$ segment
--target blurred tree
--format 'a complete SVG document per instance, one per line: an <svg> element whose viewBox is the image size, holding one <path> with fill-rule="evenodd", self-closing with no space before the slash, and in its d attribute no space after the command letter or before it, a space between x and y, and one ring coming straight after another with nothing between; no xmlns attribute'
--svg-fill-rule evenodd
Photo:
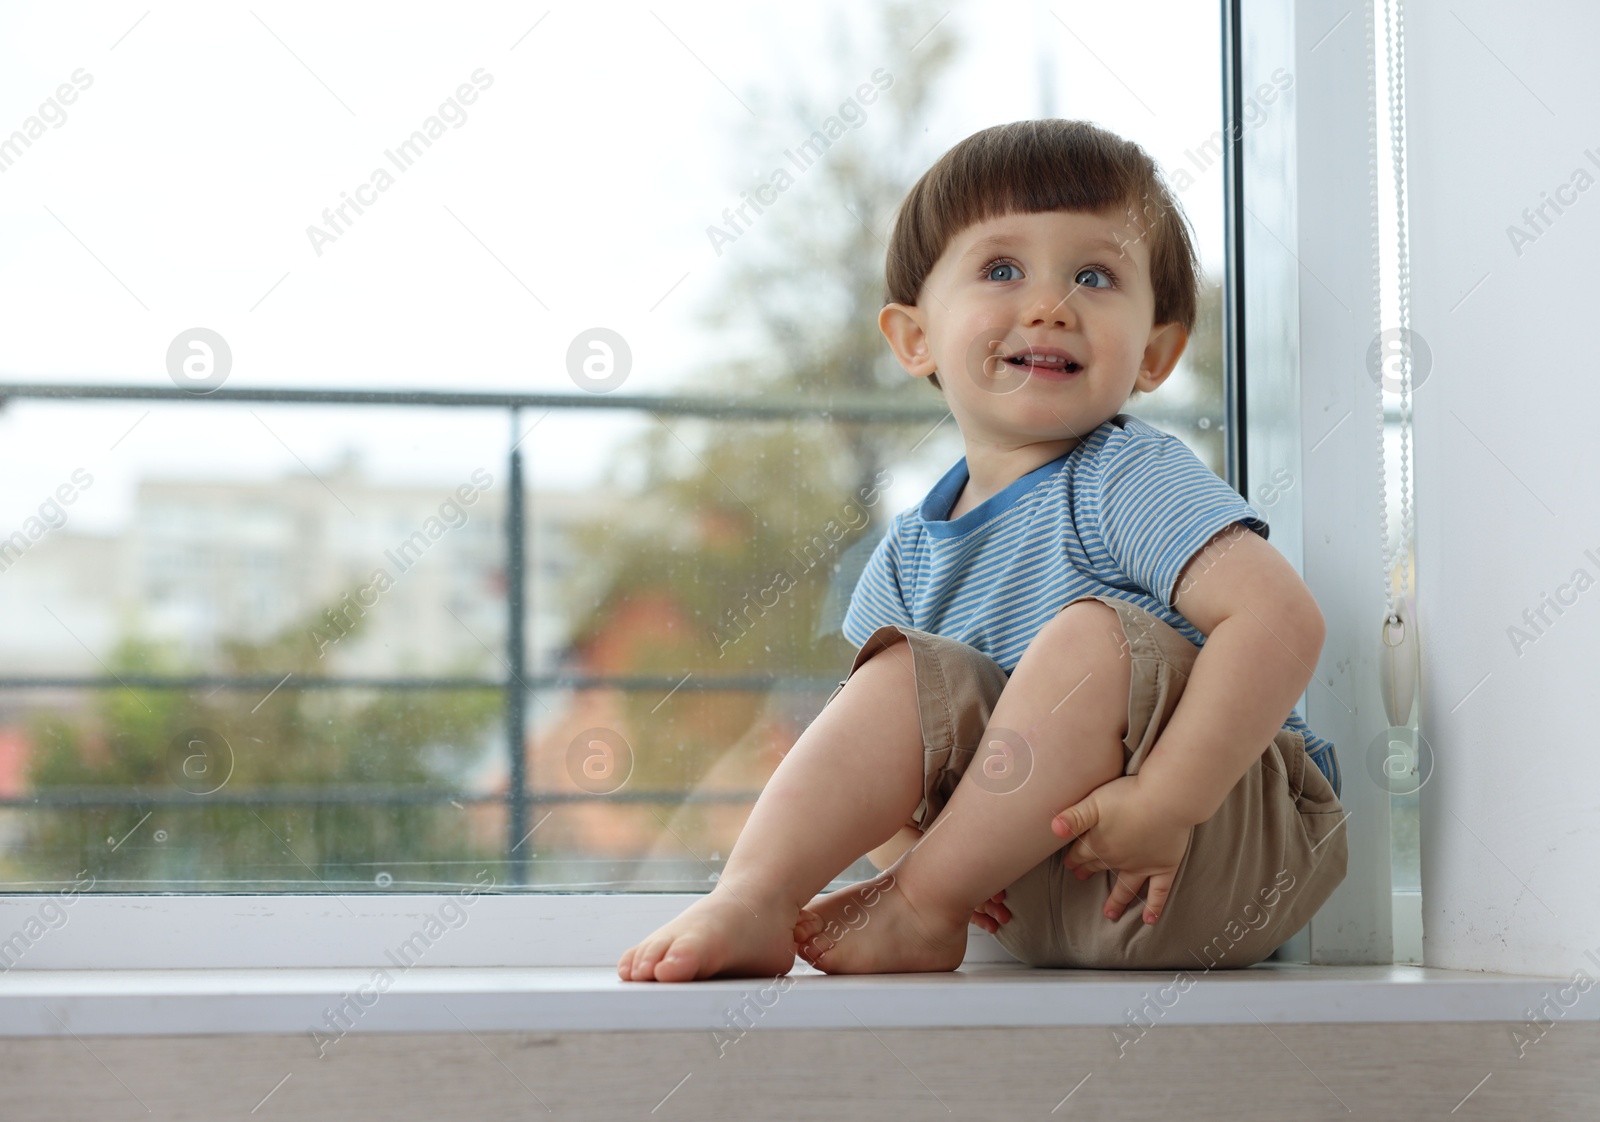
<svg viewBox="0 0 1600 1122"><path fill-rule="evenodd" d="M691 389L711 395L814 403L817 419L782 423L655 418L643 438L617 456L611 482L634 487L655 515L626 524L599 518L579 532L577 548L593 562L571 586L573 651L617 646L609 637L641 604L675 605L677 624L634 638L624 662L605 671L677 678L752 674L837 676L854 650L837 631L845 599L892 509L878 495L885 465L903 462L934 426L932 422L875 424L827 419L829 401L851 396L926 402L934 419L942 412L942 394L907 377L881 336L876 320L884 301L884 263L893 215L906 191L940 153L929 146L928 126L956 53L955 34L940 5L910 2L881 5L877 25L852 35L837 23L828 78L808 77L827 97L775 92L748 94L756 115L737 145L746 172L762 183L878 68L894 78L857 129L847 129L718 256L725 283L701 318L708 326L728 333L734 357L706 365ZM724 783L730 774L764 781L774 761L731 763L760 743L761 719L783 709L803 726L797 699L757 692L620 690L612 707L634 752L633 790L684 790ZM1220 467L1220 430L1194 424L1221 400L1220 290L1207 283L1182 372L1148 400L1148 411ZM709 815L682 805L657 849L663 854L726 852L738 830L705 825ZM829 520L851 526L833 546L826 541ZM763 165L749 153L784 153Z"/></svg>
<svg viewBox="0 0 1600 1122"><path fill-rule="evenodd" d="M129 807L42 808L27 815L25 857L12 857L12 880L70 879L84 868L102 884L165 882L198 891L248 882L254 891L318 890L321 882L345 888L372 884L375 864L392 865L396 888L406 883L406 865L487 858L467 841L460 810L450 807L348 803L251 805L219 799L275 789L458 787L504 707L499 691L278 690L263 703L238 692L115 688L97 692L86 714L40 714L31 722L28 784L34 792L183 795L192 807ZM313 677L326 672L302 624L261 643L229 642L210 674ZM120 677L193 673L152 643L125 637L111 658L110 669ZM130 834L149 810L153 821ZM183 760L203 753L185 772Z"/></svg>
<svg viewBox="0 0 1600 1122"><path fill-rule="evenodd" d="M913 385L885 346L875 320L883 301L883 263L891 213L928 160L925 121L956 44L937 4L885 3L864 42L854 41L836 9L832 77L815 81L830 95L752 94L756 115L736 150L780 153L819 130L879 67L893 80L866 110L862 128L846 128L752 225L761 233L725 250L719 262L727 283L702 320L757 340L757 353L708 366L695 390L733 397L815 402L817 419L789 422L701 421L656 417L653 428L614 465L613 481L641 477L657 518L626 526L598 520L579 531L578 546L603 570L583 572L572 646L581 652L632 604L663 597L680 611L684 625L670 642L637 644L628 672L660 675L835 674L852 649L835 631L818 638L817 621L841 554L853 545L870 546L885 518L879 473L888 459L911 448L931 427L929 422L871 424L828 420L824 414L832 398L924 393L933 418L941 411L938 392ZM769 703L761 693L680 690L663 703L657 694L628 693L621 704L637 760L634 785L644 788L691 786Z"/></svg>

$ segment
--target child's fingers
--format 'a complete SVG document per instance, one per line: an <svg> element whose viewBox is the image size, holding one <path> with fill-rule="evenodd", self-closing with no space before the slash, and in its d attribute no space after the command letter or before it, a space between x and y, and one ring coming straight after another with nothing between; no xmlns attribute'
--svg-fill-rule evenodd
<svg viewBox="0 0 1600 1122"><path fill-rule="evenodd" d="M1110 854L1102 854L1098 852L1088 836L1081 836L1065 850L1062 859L1063 863L1069 870L1079 874L1079 879L1084 879L1084 874L1102 871L1109 867ZM1096 836L1095 842L1101 840Z"/></svg>
<svg viewBox="0 0 1600 1122"><path fill-rule="evenodd" d="M1000 900L1004 894L1003 890L973 911L970 922L993 934L998 930L998 926L1007 922L1012 918L1012 913Z"/></svg>
<svg viewBox="0 0 1600 1122"><path fill-rule="evenodd" d="M805 942L822 931L825 925L820 917L809 909L802 907L799 912L793 931L793 935L796 941Z"/></svg>
<svg viewBox="0 0 1600 1122"><path fill-rule="evenodd" d="M1104 910L1109 919L1117 919L1129 903L1137 897L1138 889L1142 886L1144 879L1119 874L1109 896Z"/></svg>
<svg viewBox="0 0 1600 1122"><path fill-rule="evenodd" d="M1066 837L1081 835L1094 827L1099 821L1098 805L1089 798L1084 801L1063 810L1054 817L1051 823L1052 831L1059 836Z"/></svg>
<svg viewBox="0 0 1600 1122"><path fill-rule="evenodd" d="M1150 878L1150 887L1147 898L1144 916L1146 922L1153 922L1160 916L1169 898L1175 874L1159 874Z"/></svg>
<svg viewBox="0 0 1600 1122"><path fill-rule="evenodd" d="M1074 873L1080 881L1090 876L1106 870L1112 866L1107 859L1096 856L1094 857L1087 857L1074 865L1068 864L1068 869Z"/></svg>

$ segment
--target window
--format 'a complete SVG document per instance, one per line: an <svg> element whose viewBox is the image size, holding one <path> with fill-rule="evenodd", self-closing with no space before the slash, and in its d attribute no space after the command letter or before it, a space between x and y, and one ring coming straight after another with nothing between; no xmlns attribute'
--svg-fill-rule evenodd
<svg viewBox="0 0 1600 1122"><path fill-rule="evenodd" d="M1 151L16 242L0 270L11 309L0 430L0 597L1 820L10 893L61 891L90 873L94 892L425 894L492 880L498 890L562 893L703 892L775 763L820 707L853 649L837 632L850 584L888 517L917 500L962 452L936 391L904 376L874 328L888 225L897 200L940 151L982 126L1035 115L1085 116L1144 143L1179 189L1207 278L1200 322L1177 375L1127 410L1181 437L1227 475L1223 345L1224 185L1219 12L1169 0L1128 9L1053 11L1045 6L731 5L551 11L485 5L435 21L302 7L147 15L14 13L5 42L49 45L9 59L0 83L48 127ZM851 502L882 471L891 479L872 505ZM778 570L794 590L772 599Z"/></svg>

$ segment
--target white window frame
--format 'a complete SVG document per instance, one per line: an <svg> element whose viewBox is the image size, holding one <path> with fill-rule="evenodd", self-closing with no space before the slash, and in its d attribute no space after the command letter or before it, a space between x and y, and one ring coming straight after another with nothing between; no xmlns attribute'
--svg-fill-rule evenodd
<svg viewBox="0 0 1600 1122"><path fill-rule="evenodd" d="M1249 211L1232 207L1244 281L1242 336L1246 495L1254 503L1258 488L1284 469L1296 482L1266 510L1274 543L1308 580L1329 623L1317 678L1301 705L1309 725L1339 746L1350 853L1347 880L1280 957L1314 963L1391 963L1389 794L1366 776L1364 714L1382 713L1371 655L1382 604L1372 572L1380 553L1372 518L1376 485L1372 390L1362 359L1374 328L1368 212L1365 41L1361 13L1333 0L1223 0L1222 9L1239 13L1237 69L1245 98L1282 66L1296 79L1260 124L1242 132L1238 183ZM692 894L485 894L459 902L459 926L448 895L144 895L87 892L68 897L54 926L40 911L60 895L0 894L0 949L17 931L39 931L8 969L386 967L390 953L433 923L444 930L425 951L426 966L612 966L625 948L698 898ZM1011 961L991 936L972 930L968 961Z"/></svg>
<svg viewBox="0 0 1600 1122"><path fill-rule="evenodd" d="M1347 877L1308 925L1278 955L1291 961L1330 964L1388 964L1394 959L1389 792L1368 775L1367 743L1385 727L1374 650L1384 606L1376 571L1382 552L1375 521L1379 488L1374 386L1364 363L1367 346L1377 331L1370 208L1366 38L1363 9L1331 0L1240 0L1240 88L1247 97L1283 66L1295 79L1259 124L1244 131L1240 183L1244 204L1232 212L1243 262L1246 442L1245 494L1251 501L1278 488L1285 472L1293 482L1270 508L1271 540L1301 573L1318 599L1328 629L1314 679L1301 703L1308 725L1338 746L1349 851Z"/></svg>

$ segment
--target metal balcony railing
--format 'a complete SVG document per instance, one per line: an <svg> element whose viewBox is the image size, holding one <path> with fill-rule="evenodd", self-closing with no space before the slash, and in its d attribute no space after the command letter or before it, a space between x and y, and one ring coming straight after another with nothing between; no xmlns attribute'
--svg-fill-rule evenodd
<svg viewBox="0 0 1600 1122"><path fill-rule="evenodd" d="M520 444L513 444L508 455L508 501L504 526L507 575L505 677L325 677L282 681L270 676L0 677L0 692L48 688L101 689L126 685L149 689L202 688L312 690L364 688L411 690L495 689L505 694L504 730L510 775L509 791L503 796L442 789L412 788L279 788L211 796L206 802L244 805L321 804L410 805L505 802L508 807L507 859L512 883L526 883L528 851L519 848L536 805L581 802L752 802L759 792L630 791L605 794L538 792L526 788L526 694L540 688L586 688L772 691L831 690L838 679L779 675L699 677L679 682L669 677L581 675L527 672L525 545L528 514ZM868 423L935 422L949 415L936 398L922 402L839 396L810 401L744 400L687 395L467 392L400 390L221 388L202 394L174 386L32 383L0 383L0 408L14 400L187 402L197 407L218 402L491 409L508 410L512 433L518 432L523 409L621 410L731 420L841 420ZM179 793L58 789L26 797L0 799L0 807L174 806L201 805ZM1157 424L1192 425L1196 418L1145 400L1136 409L1140 417ZM1391 407L1389 421L1398 421L1398 412Z"/></svg>
<svg viewBox="0 0 1600 1122"><path fill-rule="evenodd" d="M540 688L616 688L626 690L697 690L791 691L832 689L838 679L783 675L695 676L681 683L669 677L529 673L527 667L525 542L529 509L523 482L521 443L513 443L508 456L508 495L504 531L507 581L505 677L320 677L280 681L274 676L64 676L0 677L0 692L48 688L97 689L125 687L178 690L199 688L313 690L352 688L414 690L495 689L505 694L504 731L510 776L505 796L429 788L281 788L213 794L202 804L180 792L112 791L97 789L56 789L24 797L0 799L0 807L37 807L360 804L382 806L504 802L508 808L507 861L512 884L526 884L528 849L520 847L536 805L581 802L752 802L760 792L629 791L607 794L536 792L526 787L526 695ZM688 395L659 395L221 388L202 394L178 387L90 384L0 383L0 408L16 400L185 402L197 407L217 403L247 403L496 409L509 411L510 432L518 433L523 409L621 410L732 420L844 420L869 423L936 422L948 414L938 403L837 397L813 401L734 400Z"/></svg>

